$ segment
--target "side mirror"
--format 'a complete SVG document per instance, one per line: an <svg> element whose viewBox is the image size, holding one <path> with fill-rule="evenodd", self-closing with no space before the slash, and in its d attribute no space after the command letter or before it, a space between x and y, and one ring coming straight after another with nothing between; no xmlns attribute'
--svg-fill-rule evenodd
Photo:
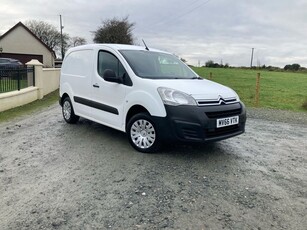
<svg viewBox="0 0 307 230"><path fill-rule="evenodd" d="M106 69L103 73L103 78L105 81L112 82L120 83L122 82L120 78L117 75L116 77L116 73L112 70L110 69Z"/></svg>

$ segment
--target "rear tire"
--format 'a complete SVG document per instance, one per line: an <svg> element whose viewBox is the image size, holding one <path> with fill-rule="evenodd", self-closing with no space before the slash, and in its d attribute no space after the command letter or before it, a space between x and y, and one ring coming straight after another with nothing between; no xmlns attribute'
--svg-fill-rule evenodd
<svg viewBox="0 0 307 230"><path fill-rule="evenodd" d="M146 153L153 153L157 151L160 147L161 145L159 133L157 131L156 126L151 117L148 113L140 113L135 115L129 120L126 131L128 136L129 141L133 148L134 148L138 151Z"/></svg>
<svg viewBox="0 0 307 230"><path fill-rule="evenodd" d="M75 115L73 107L71 101L69 97L66 97L63 102L62 108L62 112L64 120L68 123L73 124L77 123L80 117L76 115Z"/></svg>

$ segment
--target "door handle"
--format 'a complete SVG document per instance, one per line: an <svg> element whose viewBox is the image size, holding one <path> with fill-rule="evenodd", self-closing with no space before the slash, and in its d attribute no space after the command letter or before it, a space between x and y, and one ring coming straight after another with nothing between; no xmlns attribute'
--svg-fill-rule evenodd
<svg viewBox="0 0 307 230"><path fill-rule="evenodd" d="M93 87L98 88L99 88L99 85L98 84L94 84Z"/></svg>

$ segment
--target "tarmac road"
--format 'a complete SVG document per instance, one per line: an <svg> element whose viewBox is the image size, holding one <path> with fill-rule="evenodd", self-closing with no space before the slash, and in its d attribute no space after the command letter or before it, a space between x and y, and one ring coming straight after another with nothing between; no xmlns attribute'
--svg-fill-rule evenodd
<svg viewBox="0 0 307 230"><path fill-rule="evenodd" d="M82 118L77 125L66 124L62 117L60 107L56 104L43 111L20 119L0 124L0 229L7 229L231 229L306 229L307 199L307 123L287 123L287 118L280 122L269 119L254 119L258 116L252 113L247 122L246 133L240 136L212 144L187 145L170 143L158 154L144 154L135 151L129 144L125 134Z"/></svg>

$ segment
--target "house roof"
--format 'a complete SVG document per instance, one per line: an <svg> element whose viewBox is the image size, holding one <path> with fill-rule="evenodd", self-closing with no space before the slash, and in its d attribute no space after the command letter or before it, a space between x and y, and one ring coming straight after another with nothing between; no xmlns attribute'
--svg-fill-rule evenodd
<svg viewBox="0 0 307 230"><path fill-rule="evenodd" d="M2 39L10 33L15 29L20 26L22 27L30 34L45 47L51 52L54 57L56 57L56 55L54 51L48 46L43 42L29 29L21 22L18 23L14 26L1 36L0 35L0 40Z"/></svg>

